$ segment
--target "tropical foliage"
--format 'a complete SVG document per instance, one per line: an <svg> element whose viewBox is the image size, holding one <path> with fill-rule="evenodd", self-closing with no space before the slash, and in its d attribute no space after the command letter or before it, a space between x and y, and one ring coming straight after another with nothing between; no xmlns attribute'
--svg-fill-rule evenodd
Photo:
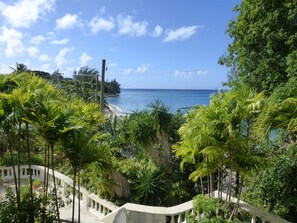
<svg viewBox="0 0 297 223"><path fill-rule="evenodd" d="M181 158L181 169L186 171L190 164L196 167L189 176L194 182L199 181L201 193L207 192L211 197L213 190L217 190L220 198L223 192L227 193L225 200L230 200L230 196L237 195L238 201L231 213L230 220L237 214L237 206L242 194L248 202L275 213L289 220L296 219L296 185L297 181L292 175L296 168L296 117L297 113L296 106L297 91L296 78L291 78L285 86L278 87L268 99L262 93L258 94L243 85L239 87L212 97L209 106L200 106L189 112L186 116L186 121L179 130L181 141L174 145L176 156Z"/></svg>
<svg viewBox="0 0 297 223"><path fill-rule="evenodd" d="M296 40L297 42L296 30L297 26L296 22L297 10L296 8L297 0L270 1L262 0L243 0L239 6L236 6L234 10L238 13L236 20L232 20L229 25L227 31L232 39L232 44L229 45L227 55L223 56L219 61L227 66L231 68L230 83L238 79L241 82L248 84L248 86L257 90L257 92L265 91L266 94L271 94L278 85L286 83L290 77L296 77L297 68L296 64L297 56Z"/></svg>
<svg viewBox="0 0 297 223"><path fill-rule="evenodd" d="M194 215L188 216L188 222L245 222L245 214L238 209L241 197L252 204L292 221L297 220L297 178L295 177L297 169L297 135L296 22L296 0L273 1L259 0L244 0L235 9L238 14L236 21L231 21L227 31L232 38L227 55L220 58L220 62L231 68L229 84L233 89L213 95L208 106L198 106L183 115L178 112L174 114L170 112L170 108L158 100L149 105L147 110L133 112L123 118L111 117L107 119L99 110L98 98L100 90L115 95L120 93L120 85L114 80L106 83L105 89L99 89L98 70L87 66L79 69L72 78L65 78L58 69L51 75L45 72L29 70L25 65L17 63L11 74L7 76L0 76L0 164L13 166L14 182L15 191L9 191L0 203L0 222L10 222L59 221L59 208L62 204L55 181L52 190L49 185L49 176L45 175L43 182L43 189L40 195L35 194L33 180L31 174L28 181L28 187L24 189L16 173L20 170L20 164L44 164L45 171L58 169L73 178L73 195L78 195L78 221L80 221L80 189L81 185L94 192L119 204L130 201L142 204L167 206L179 204L199 194L194 200ZM72 223L75 217L75 196L73 196ZM213 196L216 190L220 199L206 199ZM231 196L237 196L237 202L231 203Z"/></svg>
<svg viewBox="0 0 297 223"><path fill-rule="evenodd" d="M227 203L222 200L223 199L213 198L209 198L204 195L197 195L193 200L194 213L190 215L187 215L187 222L192 223L230 223L245 222L245 218L249 216L245 212L241 212L237 215L237 219L234 220L228 219L230 215L232 212L234 204L232 203Z"/></svg>
<svg viewBox="0 0 297 223"><path fill-rule="evenodd" d="M54 170L58 164L56 160L57 153L62 153L64 157L68 159L73 168L74 183L78 175L78 188L80 185L80 169L93 162L101 160L101 163L111 155L106 149L106 147L101 147L99 137L100 133L99 129L105 119L99 110L99 104L89 104L81 99L71 99L62 91L58 89L45 80L28 73L21 73L7 76L1 76L0 110L1 132L1 136L4 140L4 154L8 152L10 159L10 163L13 167L16 201L16 206L20 207L22 200L22 187L16 173L19 169L19 165L25 161L22 158L26 153L25 162L30 165L37 163L32 163L32 154L42 157L46 172L47 168L51 168L54 176ZM54 180L53 196L55 203L55 216L59 222L59 197L56 187L55 177ZM30 173L29 180L29 195L28 200L31 206L35 205L35 200L32 175ZM43 191L44 199L43 207L49 197L48 175L45 175ZM33 222L36 217L33 209L27 213L29 217L28 222Z"/></svg>

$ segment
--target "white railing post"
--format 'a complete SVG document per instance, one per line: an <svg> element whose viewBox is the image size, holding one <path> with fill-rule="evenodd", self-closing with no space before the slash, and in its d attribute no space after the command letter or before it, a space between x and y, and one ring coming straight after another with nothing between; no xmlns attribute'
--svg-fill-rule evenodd
<svg viewBox="0 0 297 223"><path fill-rule="evenodd" d="M61 184L62 186L64 195L65 194L66 194L68 190L68 184L64 181L63 180Z"/></svg>
<svg viewBox="0 0 297 223"><path fill-rule="evenodd" d="M173 214L171 217L171 219L170 223L175 223L175 219Z"/></svg>
<svg viewBox="0 0 297 223"><path fill-rule="evenodd" d="M85 196L85 208L88 212L90 206L91 200L88 196Z"/></svg>
<svg viewBox="0 0 297 223"><path fill-rule="evenodd" d="M182 214L181 212L178 216L178 223L182 223Z"/></svg>
<svg viewBox="0 0 297 223"><path fill-rule="evenodd" d="M257 216L253 215L251 221L251 223L256 223L256 217Z"/></svg>

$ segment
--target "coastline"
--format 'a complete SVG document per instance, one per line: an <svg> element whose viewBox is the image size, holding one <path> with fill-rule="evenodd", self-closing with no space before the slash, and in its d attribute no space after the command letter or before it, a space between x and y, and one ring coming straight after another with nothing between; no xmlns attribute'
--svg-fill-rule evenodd
<svg viewBox="0 0 297 223"><path fill-rule="evenodd" d="M108 104L106 107L106 113L110 115L115 115L119 117L123 117L127 115L127 113L126 113L118 106L112 104Z"/></svg>

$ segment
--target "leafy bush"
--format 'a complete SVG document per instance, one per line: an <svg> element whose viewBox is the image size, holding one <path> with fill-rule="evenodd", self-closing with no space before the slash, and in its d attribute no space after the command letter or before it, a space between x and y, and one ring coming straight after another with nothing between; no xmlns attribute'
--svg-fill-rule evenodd
<svg viewBox="0 0 297 223"><path fill-rule="evenodd" d="M31 213L36 223L42 222L45 223L51 223L56 221L56 213L52 195L47 200L43 194L34 194L33 202L31 202L29 188L28 186L23 186L22 189L20 205L18 207L16 198L11 188L8 188L5 197L0 199L0 223L22 223L33 222L29 217ZM63 206L63 202L61 199L58 205Z"/></svg>
<svg viewBox="0 0 297 223"><path fill-rule="evenodd" d="M234 203L227 203L222 200L223 199L213 198L209 198L204 195L199 195L194 198L193 204L194 210L194 214L189 214L186 216L187 220L188 223L232 223L245 222L243 219L243 221L238 219L230 220L229 217L234 207Z"/></svg>

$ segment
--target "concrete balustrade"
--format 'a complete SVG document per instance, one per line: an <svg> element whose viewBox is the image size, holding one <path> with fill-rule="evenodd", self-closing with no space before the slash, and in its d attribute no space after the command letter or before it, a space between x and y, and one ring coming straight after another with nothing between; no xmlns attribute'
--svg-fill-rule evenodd
<svg viewBox="0 0 297 223"><path fill-rule="evenodd" d="M164 223L168 222L173 223L179 223L186 222L186 217L187 213L193 213L193 201L189 201L179 205L171 207L160 207L140 205L131 203L127 203L123 206L119 207L108 201L100 198L96 195L86 190L85 188L81 187L80 190L80 197L82 201L82 208L97 216L100 222L110 223L117 222L117 216L122 212L126 218L126 222L133 223L143 222L152 223ZM241 209L247 212L251 215L251 223L262 221L262 223L289 223L289 222L276 216L259 209L240 200L239 206ZM73 180L70 178L56 171L55 172L55 179L60 190L64 193L72 193ZM6 167L0 166L0 176L4 181L9 181L14 180L13 167ZM44 179L44 167L35 165L31 165L32 178L42 180ZM20 165L20 179L29 179L30 170L28 165ZM52 170L49 168L49 182L53 182ZM16 174L18 177L18 169L15 165ZM232 202L236 202L236 198L232 198ZM214 196L218 196L216 192Z"/></svg>
<svg viewBox="0 0 297 223"><path fill-rule="evenodd" d="M117 209L119 207L112 203L103 199L101 199L96 195L86 190L85 188L81 187L80 190L80 197L84 204L83 208L84 208L99 218L99 219ZM67 176L62 174L55 170L55 180L58 187L64 194L68 193L72 193L73 184L73 180ZM14 178L13 167L6 167L0 166L0 176L4 181L12 181ZM33 180L37 179L42 180L44 179L45 168L43 166L33 165L31 167L32 178ZM20 179L29 179L30 170L28 165L20 165ZM53 175L51 169L47 169L49 178L49 183L53 183ZM15 165L16 176L18 176L18 169ZM77 197L77 192L76 195Z"/></svg>

